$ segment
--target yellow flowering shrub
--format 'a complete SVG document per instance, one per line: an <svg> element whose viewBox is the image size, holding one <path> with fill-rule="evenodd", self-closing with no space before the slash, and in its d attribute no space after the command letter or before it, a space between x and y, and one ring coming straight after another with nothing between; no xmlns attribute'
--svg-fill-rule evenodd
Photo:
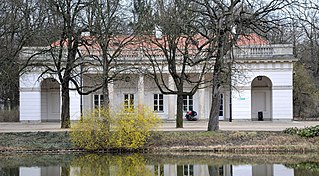
<svg viewBox="0 0 319 176"><path fill-rule="evenodd" d="M110 133L110 124L112 120L112 119L108 110L99 109L101 110L99 110L95 109L94 111L87 116L83 117L80 118L80 119L76 124L72 125L71 131L70 134L71 141L78 147L87 149L92 150L104 148L109 145Z"/></svg>
<svg viewBox="0 0 319 176"><path fill-rule="evenodd" d="M128 112L124 108L119 111L113 121L111 129L113 130L111 141L112 147L117 148L137 149L143 146L150 135L150 131L158 126L160 122L160 118L148 108L141 105L136 108Z"/></svg>
<svg viewBox="0 0 319 176"><path fill-rule="evenodd" d="M149 109L141 105L137 107L139 108L132 109L128 112L125 108L121 108L118 112L112 113L107 110L96 110L90 114L86 117L82 117L80 121L72 126L70 136L72 141L76 146L90 150L110 148L135 149L142 147L145 143L147 139L150 135L150 131L158 126L160 122L160 118Z"/></svg>

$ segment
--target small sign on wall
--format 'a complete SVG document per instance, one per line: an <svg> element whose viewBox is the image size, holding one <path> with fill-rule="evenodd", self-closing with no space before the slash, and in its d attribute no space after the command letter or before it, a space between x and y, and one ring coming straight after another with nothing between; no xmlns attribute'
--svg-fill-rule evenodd
<svg viewBox="0 0 319 176"><path fill-rule="evenodd" d="M239 98L237 99L239 100L246 100L246 98L241 97Z"/></svg>

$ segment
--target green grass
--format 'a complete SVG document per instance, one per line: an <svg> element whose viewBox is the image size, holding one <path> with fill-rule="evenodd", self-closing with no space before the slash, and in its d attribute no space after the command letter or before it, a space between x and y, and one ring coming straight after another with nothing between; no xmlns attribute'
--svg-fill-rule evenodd
<svg viewBox="0 0 319 176"><path fill-rule="evenodd" d="M304 138L297 135L291 135L280 132L246 132L230 131L208 132L159 132L157 131L152 133L148 140L148 141L144 148L156 151L169 150L172 148L178 148L182 150L188 149L207 148L218 148L218 150L231 152L234 151L243 151L248 152L252 151L257 152L273 152L277 151L286 152L296 152L294 151L303 152L319 152L319 137L309 138ZM45 150L49 149L53 150L66 149L75 149L76 147L70 141L68 132L29 132L25 133L0 133L0 149L3 150L7 149L20 150L22 149L27 150L35 149L36 150Z"/></svg>

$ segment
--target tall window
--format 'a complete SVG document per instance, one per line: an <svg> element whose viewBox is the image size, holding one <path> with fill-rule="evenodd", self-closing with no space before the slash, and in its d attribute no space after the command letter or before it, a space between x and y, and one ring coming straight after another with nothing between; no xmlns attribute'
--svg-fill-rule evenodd
<svg viewBox="0 0 319 176"><path fill-rule="evenodd" d="M194 166L192 165L183 165L183 176L194 176Z"/></svg>
<svg viewBox="0 0 319 176"><path fill-rule="evenodd" d="M103 108L104 100L104 96L100 94L95 94L94 97L94 108L99 109Z"/></svg>
<svg viewBox="0 0 319 176"><path fill-rule="evenodd" d="M224 176L224 170L223 166L220 166L219 169L219 176ZM230 172L232 173L232 171ZM231 175L232 175L233 174L231 174Z"/></svg>
<svg viewBox="0 0 319 176"><path fill-rule="evenodd" d="M157 176L164 176L164 165L154 165L154 175Z"/></svg>
<svg viewBox="0 0 319 176"><path fill-rule="evenodd" d="M154 111L159 112L163 112L164 108L163 110L163 101L164 103L163 98L163 94L154 94Z"/></svg>
<svg viewBox="0 0 319 176"><path fill-rule="evenodd" d="M97 110L98 114L99 117L100 115L102 107L103 109L104 101L104 96L100 94L95 94L93 97L94 104L94 108Z"/></svg>
<svg viewBox="0 0 319 176"><path fill-rule="evenodd" d="M134 109L134 94L124 94L124 108L128 110L130 110Z"/></svg>
<svg viewBox="0 0 319 176"><path fill-rule="evenodd" d="M224 101L223 97L224 99L223 94L221 94L220 97L220 103L219 112L219 116L224 116Z"/></svg>
<svg viewBox="0 0 319 176"><path fill-rule="evenodd" d="M183 97L183 110L186 111L192 111L193 109L193 96L189 96L185 95Z"/></svg>

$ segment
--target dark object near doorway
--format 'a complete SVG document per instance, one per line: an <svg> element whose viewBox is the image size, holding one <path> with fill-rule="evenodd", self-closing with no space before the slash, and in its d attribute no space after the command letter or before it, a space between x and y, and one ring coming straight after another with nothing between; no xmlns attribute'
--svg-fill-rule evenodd
<svg viewBox="0 0 319 176"><path fill-rule="evenodd" d="M185 116L187 120L191 121L195 121L199 119L195 116L197 116L197 112L195 111L188 111Z"/></svg>
<svg viewBox="0 0 319 176"><path fill-rule="evenodd" d="M263 121L263 112L261 111L259 112L258 113L258 121Z"/></svg>

